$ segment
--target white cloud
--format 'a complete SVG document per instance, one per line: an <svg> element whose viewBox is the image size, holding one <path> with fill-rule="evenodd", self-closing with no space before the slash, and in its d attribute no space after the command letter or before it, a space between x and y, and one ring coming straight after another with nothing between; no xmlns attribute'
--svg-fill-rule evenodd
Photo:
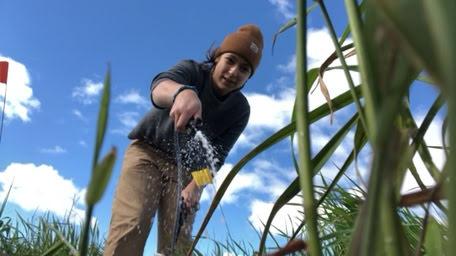
<svg viewBox="0 0 456 256"><path fill-rule="evenodd" d="M150 103L142 96L136 91L132 90L131 91L124 93L126 94L120 95L116 98L116 102L123 104L132 104L136 105L140 107L146 108L150 107Z"/></svg>
<svg viewBox="0 0 456 256"><path fill-rule="evenodd" d="M264 134L269 130L275 131L285 126L290 122L295 98L295 89L294 78L296 66L296 56L291 56L288 63L279 65L277 69L285 74L278 79L274 83L267 86L272 92L280 92L270 94L248 93L246 95L251 107L251 113L249 123L244 132L236 144L233 150L236 150L238 146L249 147L256 144L259 139L263 139ZM311 29L308 33L308 41L309 67L316 67L321 65L328 56L334 52L334 47L327 29ZM329 91L330 97L334 98L350 89L349 88L345 75L342 70L332 70L325 72L323 79ZM309 105L309 109L312 110L326 103L326 99L320 89L317 88L308 95ZM358 73L351 72L355 85L358 85L360 80ZM356 57L351 57L346 60L350 64L356 64ZM332 65L340 65L337 60ZM315 81L313 87L317 86Z"/></svg>
<svg viewBox="0 0 456 256"><path fill-rule="evenodd" d="M331 40L331 38L327 29L323 28L324 29L310 29L308 33L307 54L308 52L308 68L310 69L318 67L333 53L335 49ZM328 88L331 98L333 98L348 90L349 88L344 72L341 70L333 70L331 71L326 71L324 75L323 80ZM309 107L311 110L327 102L319 89L315 89L309 96ZM289 63L278 65L279 70L285 73L294 74L296 69L296 56L294 55L290 57ZM359 76L357 72L350 72L352 76L355 86L359 84L360 80ZM356 57L350 57L346 59L348 65L352 65L357 64ZM334 61L331 66L339 66L341 65L339 61ZM351 42L350 38L346 42L347 43ZM314 82L313 88L317 85ZM294 84L289 85L294 88Z"/></svg>
<svg viewBox="0 0 456 256"><path fill-rule="evenodd" d="M309 68L314 68L320 66L335 50L335 48L328 30L325 27L321 29L310 29L308 32L307 53L308 55L308 64ZM350 42L348 39L346 43Z"/></svg>
<svg viewBox="0 0 456 256"><path fill-rule="evenodd" d="M261 185L257 191L258 192L265 194L271 198L275 198L282 194L287 187L296 176L296 172L293 170L285 168L280 164L272 160L267 159L263 158L257 160L252 163L253 167L252 171L256 176L257 179L261 181Z"/></svg>
<svg viewBox="0 0 456 256"><path fill-rule="evenodd" d="M76 87L74 88L72 93L72 97L84 104L87 105L91 104L95 102L97 97L100 93L103 87L103 83L101 82L95 82L89 79L83 79L82 82L83 86Z"/></svg>
<svg viewBox="0 0 456 256"><path fill-rule="evenodd" d="M296 55L292 55L289 59L289 62L285 64L279 64L277 67L277 69L284 73L289 73L294 74L296 70Z"/></svg>
<svg viewBox="0 0 456 256"><path fill-rule="evenodd" d="M222 199L222 203L234 203L238 200L240 192L247 189L252 190L258 189L261 185L260 181L256 177L256 175L249 173L239 172L231 183L224 195ZM214 179L214 186L210 185L203 192L201 199L202 202L213 199L214 187L218 190L220 186L229 173L233 166L232 164L224 164L218 172Z"/></svg>
<svg viewBox="0 0 456 256"><path fill-rule="evenodd" d="M62 154L67 152L68 151L60 146L57 145L51 148L45 148L40 150L40 152L44 153L55 154Z"/></svg>
<svg viewBox="0 0 456 256"><path fill-rule="evenodd" d="M87 147L87 145L86 141L82 140L79 141L79 145L81 145L83 147Z"/></svg>
<svg viewBox="0 0 456 256"><path fill-rule="evenodd" d="M293 7L293 6L289 0L269 0L270 3L276 7L278 12L287 20L293 18L295 15L296 14L292 11Z"/></svg>
<svg viewBox="0 0 456 256"><path fill-rule="evenodd" d="M137 124L139 119L139 113L135 112L123 112L118 114L118 118L122 126L119 128L115 129L111 132L119 134L124 135L128 134Z"/></svg>
<svg viewBox="0 0 456 256"><path fill-rule="evenodd" d="M72 181L61 176L58 171L49 165L37 165L30 163L25 164L21 163L11 163L6 169L0 172L0 183L1 187L0 194L0 198L4 198L11 184L13 184L13 186L7 203L15 203L23 209L29 211L33 211L37 210L43 212L48 211L61 217L65 216L71 213L71 219L77 223L81 221L84 217L84 211L78 202L83 195L83 190L79 189Z"/></svg>
<svg viewBox="0 0 456 256"><path fill-rule="evenodd" d="M73 110L73 114L79 118L83 118L83 117L82 113L78 110L74 109L76 110Z"/></svg>
<svg viewBox="0 0 456 256"><path fill-rule="evenodd" d="M77 118L85 122L87 122L87 118L85 117L84 116L81 111L80 111L76 109L75 108L72 112Z"/></svg>
<svg viewBox="0 0 456 256"><path fill-rule="evenodd" d="M259 159L252 163L252 169L242 169L231 182L222 199L222 203L237 203L241 195L245 195L246 192L259 194L263 194L273 199L283 193L289 182L297 175L293 175L291 171L282 169L277 163ZM215 192L214 187L217 191L233 167L233 165L226 163L219 171L215 177L214 182L214 186L208 186L203 192L201 199L203 201L212 200Z"/></svg>
<svg viewBox="0 0 456 256"><path fill-rule="evenodd" d="M335 50L335 48L328 30L327 28L318 29L314 28L310 28L307 35L307 44L308 66L309 69L315 68L320 66ZM289 59L289 62L285 64L278 64L277 69L285 73L290 73L294 74L296 69L296 55L292 55ZM345 41L345 45L353 41L349 38ZM347 61L350 60L353 64L354 58L348 58ZM340 65L340 63L336 61L333 63L339 63L336 65Z"/></svg>
<svg viewBox="0 0 456 256"><path fill-rule="evenodd" d="M6 95L5 118L10 119L18 118L23 121L26 122L30 121L30 115L32 111L40 108L40 101L33 96L33 90L31 87L31 81L29 73L25 65L15 60L8 57L4 57L0 55L0 61L7 61L9 64L7 86L0 84L0 100L2 108L5 95L5 88L6 90Z"/></svg>
<svg viewBox="0 0 456 256"><path fill-rule="evenodd" d="M293 108L295 94L294 96L294 90L288 89L277 96L254 93L250 93L246 95L248 100L251 107L251 111L249 123L246 129L256 129L254 128L271 129L275 130L281 128L289 122L291 117L291 113Z"/></svg>
<svg viewBox="0 0 456 256"><path fill-rule="evenodd" d="M140 115L136 112L124 112L120 114L119 115L119 119L123 125L127 127L128 128L132 128L136 125L138 121L137 119L139 116Z"/></svg>
<svg viewBox="0 0 456 256"><path fill-rule="evenodd" d="M278 212L273 220L269 231L273 234L280 234L279 230L287 234L291 235L294 227L295 228L298 226L303 218L302 210L303 211L302 206L284 205ZM250 212L249 220L256 229L262 232L270 214L274 204L273 202L269 202L258 200L253 200L250 206ZM294 197L290 202L302 205L302 198L298 197Z"/></svg>

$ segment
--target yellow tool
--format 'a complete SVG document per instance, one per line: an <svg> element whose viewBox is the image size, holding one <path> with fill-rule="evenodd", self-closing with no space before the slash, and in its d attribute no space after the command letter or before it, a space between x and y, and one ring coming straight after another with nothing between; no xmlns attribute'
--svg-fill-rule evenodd
<svg viewBox="0 0 456 256"><path fill-rule="evenodd" d="M210 168L205 168L198 170L191 173L194 180L198 186L199 187L205 186L206 185L210 183L212 183L213 177L211 171L208 169Z"/></svg>

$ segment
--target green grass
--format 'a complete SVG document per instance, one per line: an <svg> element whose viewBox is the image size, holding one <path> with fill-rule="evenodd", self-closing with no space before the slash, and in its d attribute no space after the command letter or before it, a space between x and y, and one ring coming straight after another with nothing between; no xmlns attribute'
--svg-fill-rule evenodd
<svg viewBox="0 0 456 256"><path fill-rule="evenodd" d="M43 213L45 214L35 215L27 220L17 213L15 217L9 216L2 216L0 213L0 255L7 255L36 256L40 255L45 256L53 255L58 256L79 255L77 250L80 239L82 223L76 223L70 219L70 214L60 218L50 213ZM89 227L90 240L87 245L87 254L93 256L102 255L104 243L104 238L100 236L98 225L95 223ZM4 198L3 205L7 204L7 198Z"/></svg>
<svg viewBox="0 0 456 256"><path fill-rule="evenodd" d="M244 156L232 169L216 194L195 239L194 248L231 182L248 162L280 141L289 138L298 142L297 158L292 154L299 177L293 181L277 200L267 222L259 244L259 252L267 253L266 237L271 237L269 230L276 213L301 191L303 198L303 218L295 233L289 239L301 238L307 240L309 255L329 254L346 255L422 255L431 252L450 255L456 254L456 244L447 242L449 237L456 237L456 196L455 187L445 185L456 178L456 159L454 151L456 124L456 110L455 33L456 21L450 18L449 10L456 5L453 1L427 1L423 0L385 1L366 0L359 3L355 0L345 0L349 23L342 36L336 35L332 21L326 9L325 1L316 1L308 8L307 12L320 9L331 35L336 51L319 70L306 70L306 13L307 1L297 0L298 15L279 28L275 38L296 26L297 43L296 96L292 122L278 131ZM330 63L335 60L334 55L342 63L337 69L343 69L350 89L342 95L328 100L327 104L310 112L307 107L308 90L318 76L331 69ZM314 122L353 103L356 113L312 160L309 156L309 126ZM437 222L428 214L418 215L411 210L412 206L402 207L400 190L408 169L422 189L426 189L421 176L427 172L433 177L436 184L430 191L444 191L436 200L432 193L416 202L425 209L437 206L444 221ZM449 159L443 169L438 168L431 156L423 138L429 127L436 119L438 110L447 107L448 122L444 122L442 129L450 139L445 148ZM312 179L321 172L321 167L328 164L335 148L347 134L344 129L356 129L352 151L333 180L329 180L326 186L317 188ZM410 108L410 90L416 80L423 81L423 74L428 74L424 79L440 90L442 95L437 98L425 117L425 121L418 125ZM339 183L341 177L348 176L353 163L365 149L373 152L368 169L368 184L363 200L348 192L350 188L342 189ZM358 62L355 66L346 66L344 51L348 48L342 44L348 34L352 37ZM427 168L418 172L412 160L418 154ZM359 72L362 84L353 84L350 71ZM332 209L321 216L318 209ZM319 83L324 90L328 90L325 84ZM353 188L362 187L361 184L354 184ZM434 243L441 246L430 246Z"/></svg>
<svg viewBox="0 0 456 256"><path fill-rule="evenodd" d="M456 186L451 185L456 178L456 71L456 20L451 17L456 7L455 0L428 1L424 0L365 0L361 2L354 0L344 0L348 23L343 35L337 35L323 0L316 1L308 6L307 1L297 0L298 14L279 28L274 40L282 33L288 33L295 26L297 35L296 99L291 122L256 146L235 165L220 186L196 234L192 249L193 254L204 255L196 249L200 238L213 241L212 255L227 253L246 255L273 252L283 246L279 241L301 239L308 244L308 251L298 250L296 254L326 255L456 255L456 243L448 243L456 239ZM230 184L243 167L260 154L285 139L297 140L298 151L289 153L299 176L290 183L276 201L257 244L249 244L229 238L225 241L216 241L202 235ZM117 151L113 147L103 159L100 155L108 119L110 76L108 69L98 120L91 179L88 186L86 222L80 227L45 214L27 222L18 215L15 222L11 217L2 217L0 229L1 249L8 253L23 255L99 255L102 245L98 232L90 223L93 209L102 196L111 174ZM319 69L306 70L306 35L307 31L306 14L317 10L321 11L336 50ZM355 106L351 119L345 122L324 147L310 157L310 125L351 105ZM333 69L342 69L350 89L335 98L329 99L331 85L318 84L327 91L328 102L313 110L308 110L308 98L310 88L324 73ZM443 168L437 167L423 138L442 107L446 109L442 130L448 139L441 149L445 151L447 158ZM296 196L302 196L302 217L292 233L281 231L279 235L272 235L271 224L277 212ZM420 125L414 117L410 104L414 99L410 97L411 88L416 80L423 81L440 91ZM353 129L355 133L351 151L333 179L323 181L323 185L314 184L315 176L324 176L321 172L323 166L332 164L330 160L336 149ZM353 165L367 149L370 153L367 188L350 176ZM411 172L424 194L419 198L417 194L407 195L416 203L403 207L401 189L407 171ZM342 45L348 35L352 37L358 65L346 66L344 53L353 46ZM435 187L426 188L422 182L424 171L435 180ZM419 172L411 159L418 156L424 161L425 169ZM351 72L359 72L361 84L353 84ZM350 188L340 181L344 176L352 181ZM429 209L438 209L439 219L429 213ZM342 66L330 67L331 63L338 59Z"/></svg>

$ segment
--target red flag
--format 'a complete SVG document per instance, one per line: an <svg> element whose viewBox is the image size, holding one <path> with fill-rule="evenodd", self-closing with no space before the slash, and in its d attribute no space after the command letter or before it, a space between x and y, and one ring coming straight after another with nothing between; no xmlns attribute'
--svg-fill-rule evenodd
<svg viewBox="0 0 456 256"><path fill-rule="evenodd" d="M0 61L0 83L7 83L8 71L8 65L9 63L5 61Z"/></svg>

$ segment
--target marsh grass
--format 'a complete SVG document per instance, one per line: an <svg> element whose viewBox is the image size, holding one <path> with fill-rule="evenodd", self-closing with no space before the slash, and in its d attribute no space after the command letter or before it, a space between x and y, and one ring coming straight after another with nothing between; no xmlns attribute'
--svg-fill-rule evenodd
<svg viewBox="0 0 456 256"><path fill-rule="evenodd" d="M197 233L189 254L204 255L195 248L201 238L208 239L214 243L212 254L232 253L241 255L258 254L263 255L283 247L278 236L290 241L297 239L304 240L306 246L293 252L298 255L456 255L456 237L456 186L452 185L456 178L456 47L456 21L453 17L456 6L456 1L396 0L345 0L348 24L341 36L337 35L323 0L314 1L308 9L308 1L297 0L298 14L278 30L274 42L280 34L296 27L296 54L297 58L296 77L296 99L291 122L259 144L234 165L216 193ZM290 154L298 175L277 199L259 237L258 250L253 245L231 239L224 241L215 241L202 235L230 184L244 166L261 153L285 139L297 140L298 152ZM108 118L110 75L108 69L98 120L91 179L86 200L87 204L86 220L81 231L73 226L61 223L48 215L29 223L18 216L19 221L14 222L8 217L1 217L0 236L2 244L22 244L14 246L27 246L32 242L33 247L5 247L5 250L24 250L24 256L31 252L35 255L85 255L98 252L100 245L97 234L89 223L94 207L103 194L116 157L115 147L103 159L99 158ZM307 70L306 54L307 12L321 11L336 50L320 69ZM331 116L347 106L355 106L352 116L312 158L309 127L320 119ZM411 99L410 91L416 80L423 81L440 92L419 125L410 106ZM271 229L276 213L297 196L302 198L302 217L290 236L287 230L273 236ZM313 183L316 176L322 176L322 167L328 164L336 149L354 128L355 134L350 152L334 177L319 184ZM444 139L439 147L447 156L442 169L436 165L423 136L436 120L441 109L445 109L442 130ZM343 69L349 89L338 97L330 98L331 85L324 84L323 73L335 69ZM372 152L366 172L368 177L366 186L350 178L354 163L367 151ZM308 109L309 90L318 79L328 101L312 111ZM400 190L409 170L421 189L416 193L403 195ZM354 49L358 65L347 66L344 41L348 36L352 36ZM418 170L413 160L418 155L425 164L424 170ZM428 173L436 184L427 188L422 179ZM350 72L359 72L361 84L354 84ZM342 180L343 176L350 179L352 186L348 186ZM337 59L342 65L335 67L329 65ZM440 215L430 214L435 208Z"/></svg>
<svg viewBox="0 0 456 256"><path fill-rule="evenodd" d="M323 0L314 1L307 12L320 10L330 33L336 51L319 70L313 69L307 71L306 60L306 16L307 1L297 0L297 15L282 26L274 37L274 43L279 35L296 26L296 102L291 123L285 126L245 155L232 169L216 194L196 236L194 247L231 182L247 163L272 146L285 139L297 140L298 147L297 158L292 154L299 175L289 185L275 203L262 233L258 251L262 254L267 253L266 239L270 234L271 223L279 210L298 194L303 196L303 218L290 240L297 238L306 239L306 251L311 255L456 255L456 243L447 243L456 239L456 186L447 186L456 180L456 157L454 147L456 143L456 46L456 23L450 14L456 10L456 2L451 0L432 1L418 0L365 0L360 3L355 0L345 0L346 11L349 23L341 36L337 35ZM310 156L309 126L322 117L328 116L349 105L354 105L356 113L312 159ZM351 152L334 178L321 187L314 184L315 175L321 174L321 167L329 163L334 151L352 127L356 130ZM424 119L419 126L410 107L411 98L410 91L416 80L423 81L440 91L441 95L435 98ZM449 138L448 143L443 139L441 148L447 155L443 169L436 165L423 136L444 108L445 119L442 125L443 137ZM364 186L359 182L351 187L341 186L340 179L344 176L349 177L352 164L367 150L372 153L367 170L368 179L362 200L348 191ZM338 97L330 98L330 86L322 81L323 73L333 69L343 69L349 89ZM308 91L317 78L328 102L312 111L308 110ZM408 170L412 175L422 191L406 195L401 194L401 188ZM353 40L354 50L358 64L349 66L345 62L344 41L350 34ZM425 187L422 176L428 174L433 178L435 186ZM418 170L413 160L418 155L425 164L425 169ZM358 72L361 78L361 84L355 85L350 72ZM438 208L439 218L428 213L430 208ZM330 67L330 62L337 59L342 64L338 67ZM325 209L324 213L317 209Z"/></svg>
<svg viewBox="0 0 456 256"><path fill-rule="evenodd" d="M35 256L40 255L44 256L55 255L59 256L78 255L77 248L80 241L81 225L71 218L71 212L62 217L58 217L48 212L43 214L34 213L32 217L26 219L17 212L15 217L9 216L2 216L8 200L9 192L2 202L2 208L0 212L0 255L5 256L21 255L22 256ZM97 223L93 222L88 231L90 237L87 248L88 255L95 256L102 255L103 250L104 240L100 235L99 229Z"/></svg>
<svg viewBox="0 0 456 256"><path fill-rule="evenodd" d="M102 255L104 240L100 237L97 224L92 223L93 209L103 195L110 178L116 157L116 148L112 147L106 155L102 158L100 156L107 126L109 110L111 81L110 67L108 67L103 86L103 90L97 122L94 153L92 165L92 174L89 183L85 199L87 207L84 223L75 223L70 220L71 213L62 219L48 213L37 217L34 216L31 220L26 220L18 214L15 219L8 217L1 218L0 233L0 253L8 255L19 255L23 256L30 255L34 256L39 255L47 256L54 255L72 255L76 256L97 255ZM0 211L0 218L6 206L11 187L10 187L6 197L3 202Z"/></svg>

